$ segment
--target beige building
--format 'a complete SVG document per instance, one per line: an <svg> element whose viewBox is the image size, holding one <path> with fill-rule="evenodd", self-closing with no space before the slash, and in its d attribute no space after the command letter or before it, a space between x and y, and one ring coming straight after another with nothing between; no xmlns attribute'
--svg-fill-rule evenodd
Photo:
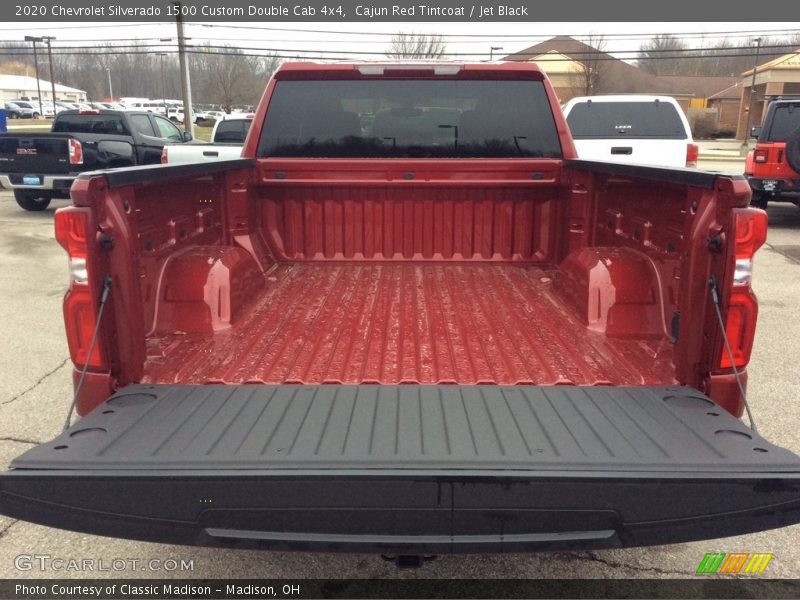
<svg viewBox="0 0 800 600"><path fill-rule="evenodd" d="M748 120L747 116L752 102L752 114L749 120L750 127L757 126L761 124L765 109L770 100L782 95L791 95L800 96L800 49L780 57L758 66L755 70L755 95L750 94L753 83L753 69L742 73L741 90L741 101L739 109L737 132L737 139L745 139L747 133L746 129Z"/></svg>
<svg viewBox="0 0 800 600"><path fill-rule="evenodd" d="M603 94L637 94L666 95L675 98L686 112L691 108L705 109L707 97L733 84L739 78L721 77L679 77L657 76L569 36L557 36L508 56L502 60L513 61L529 61L537 63L551 80L559 99L563 103L576 96Z"/></svg>

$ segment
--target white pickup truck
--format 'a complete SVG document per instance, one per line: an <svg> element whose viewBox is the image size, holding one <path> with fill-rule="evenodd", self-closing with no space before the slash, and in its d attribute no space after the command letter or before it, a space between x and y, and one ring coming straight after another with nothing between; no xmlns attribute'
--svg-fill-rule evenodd
<svg viewBox="0 0 800 600"><path fill-rule="evenodd" d="M165 146L162 151L161 162L167 164L204 162L239 158L254 115L249 114L240 116L236 115L216 122L212 132L210 143L185 144L182 148L179 144Z"/></svg>
<svg viewBox="0 0 800 600"><path fill-rule="evenodd" d="M689 123L680 105L672 97L629 94L579 97L573 98L564 105L563 111L571 131L579 158L583 159L669 167L697 167L698 148L693 140Z"/></svg>

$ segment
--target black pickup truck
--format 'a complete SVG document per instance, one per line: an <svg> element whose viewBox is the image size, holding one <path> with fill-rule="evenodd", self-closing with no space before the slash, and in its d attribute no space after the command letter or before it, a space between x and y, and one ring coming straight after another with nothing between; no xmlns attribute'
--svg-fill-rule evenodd
<svg viewBox="0 0 800 600"><path fill-rule="evenodd" d="M168 119L145 112L129 112L105 110L78 111L72 110L57 114L50 133L0 134L0 187L14 191L16 201L24 210L35 211L44 210L53 198L69 198L70 186L79 173L101 169L160 163L162 148L167 144L184 143L192 139L191 134L182 131Z"/></svg>

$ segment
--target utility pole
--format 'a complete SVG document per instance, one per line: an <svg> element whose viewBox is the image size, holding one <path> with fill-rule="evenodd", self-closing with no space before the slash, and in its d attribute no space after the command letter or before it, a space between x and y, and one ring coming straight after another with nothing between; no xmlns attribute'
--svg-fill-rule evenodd
<svg viewBox="0 0 800 600"><path fill-rule="evenodd" d="M185 53L185 43L182 14L181 10L182 6L180 2L174 2L177 14L176 19L181 80L184 109L184 129L189 131L195 137L195 128L192 104L190 76L189 72L188 63Z"/></svg>
<svg viewBox="0 0 800 600"><path fill-rule="evenodd" d="M161 79L162 87L162 98L166 117L169 118L166 96L166 89L164 71L164 57L168 55L162 52L158 54L160 61ZM185 115L184 120L185 122Z"/></svg>
<svg viewBox="0 0 800 600"><path fill-rule="evenodd" d="M750 92L749 103L747 114L746 125L744 133L744 140L742 146L742 150L743 154L747 154L749 146L751 120L753 109L753 101L756 94L755 90L758 61L760 46L762 40L761 36L754 39L756 47Z"/></svg>
<svg viewBox="0 0 800 600"><path fill-rule="evenodd" d="M114 102L114 100L112 84L110 68L107 67L106 70L108 78L109 92L109 100L110 102Z"/></svg>
<svg viewBox="0 0 800 600"><path fill-rule="evenodd" d="M54 112L55 114L55 104L56 98L55 85L53 71L53 64L51 46L51 41L57 38L51 36L42 36L47 45L48 51L49 65L49 69L51 82L52 98Z"/></svg>
<svg viewBox="0 0 800 600"><path fill-rule="evenodd" d="M33 45L37 86L38 98L40 111L39 112L40 116L43 116L43 111L41 93L39 70L37 50L36 49L36 43L42 41L42 37L29 36L25 36L25 41L31 41Z"/></svg>
<svg viewBox="0 0 800 600"><path fill-rule="evenodd" d="M498 51L503 49L503 47L495 46L490 46L490 63L493 59L493 52L497 50Z"/></svg>

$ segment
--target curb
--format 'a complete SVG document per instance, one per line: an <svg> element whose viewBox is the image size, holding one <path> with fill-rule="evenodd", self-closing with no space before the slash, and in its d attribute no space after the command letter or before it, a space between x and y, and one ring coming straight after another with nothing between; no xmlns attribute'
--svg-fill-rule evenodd
<svg viewBox="0 0 800 600"><path fill-rule="evenodd" d="M698 155L698 161L728 162L744 162L746 157L717 156L702 155Z"/></svg>

